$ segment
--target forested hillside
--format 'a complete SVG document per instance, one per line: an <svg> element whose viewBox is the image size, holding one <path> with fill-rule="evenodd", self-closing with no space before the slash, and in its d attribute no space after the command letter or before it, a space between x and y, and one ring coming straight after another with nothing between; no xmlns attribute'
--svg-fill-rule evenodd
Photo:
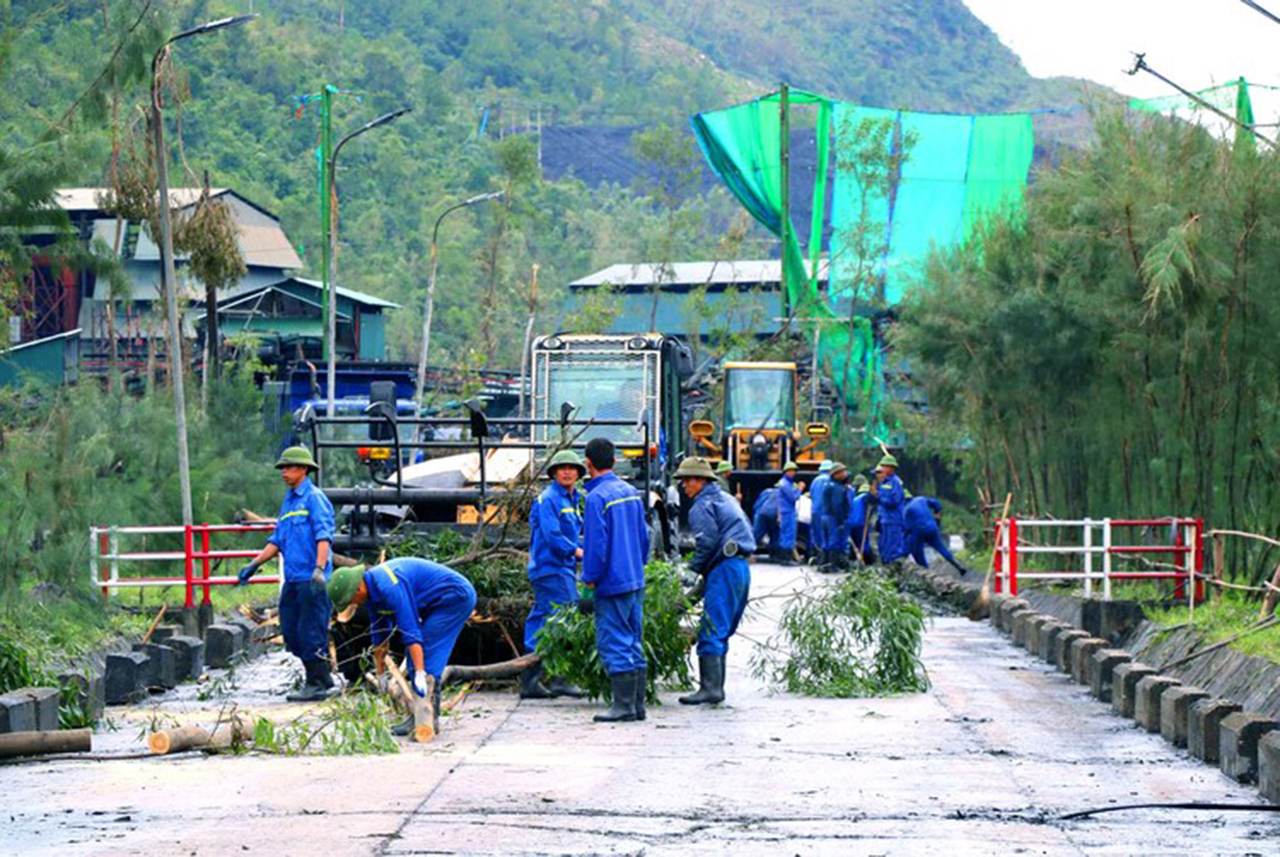
<svg viewBox="0 0 1280 857"><path fill-rule="evenodd" d="M249 26L180 43L174 63L189 84L189 96L169 109L176 185L198 182L206 169L213 184L231 186L280 215L314 275L320 262L314 149L320 125L314 103L299 100L327 83L352 92L337 98L334 131L337 136L384 112L409 104L415 112L345 148L339 170L341 283L405 304L390 326L392 356L409 357L417 340L431 226L447 203L499 187L507 199L453 215L442 231L438 344L439 359L513 364L524 323L522 313L496 311L523 301L533 264L539 264L544 325L555 324L565 283L607 263L645 259L769 254L773 246L745 225L722 190L696 194L681 203L659 199L652 182L624 188L541 181L534 134L535 124L685 126L690 113L731 103L772 88L779 79L871 103L927 108L984 109L1024 105L1047 93L957 0L798 4L782 14L770 0L737 0L733 3L547 0L379 0L194 0L162 4L154 0L71 0L53 5L4 4L7 52L0 75L12 109L1 110L0 140L17 151L39 139L97 79L81 107L62 127L81 149L65 169L62 184L103 184L110 176L113 138L124 162L143 160L144 66L163 32L251 8L261 16ZM677 172L700 157L678 134L648 156ZM99 76L117 47L136 73L118 86ZM675 203L683 209L678 219L662 209ZM722 232L736 222L728 245Z"/></svg>

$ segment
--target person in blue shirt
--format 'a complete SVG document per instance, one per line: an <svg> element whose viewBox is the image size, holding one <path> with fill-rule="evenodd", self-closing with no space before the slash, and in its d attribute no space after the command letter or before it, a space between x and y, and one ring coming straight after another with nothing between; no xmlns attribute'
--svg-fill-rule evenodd
<svg viewBox="0 0 1280 857"><path fill-rule="evenodd" d="M905 508L904 519L908 552L917 564L923 567L928 567L925 546L931 547L962 575L968 574L968 569L955 558L944 541L939 526L942 508L941 504L936 498L919 496L908 501Z"/></svg>
<svg viewBox="0 0 1280 857"><path fill-rule="evenodd" d="M586 474L586 467L574 451L566 449L554 454L546 466L552 482L533 503L530 515L531 540L527 570L534 594L534 603L525 624L524 647L528 653L536 648L538 634L558 605L576 605L578 601L576 567L582 556L582 494L576 488L577 481ZM541 664L524 669L520 676L520 698L525 699L543 699L564 696L579 698L582 692L562 678L556 677L543 684Z"/></svg>
<svg viewBox="0 0 1280 857"><path fill-rule="evenodd" d="M879 535L878 547L881 563L889 564L907 556L904 519L905 489L896 473L898 462L892 454L885 454L877 466L876 476L871 485L870 494L877 508Z"/></svg>
<svg viewBox="0 0 1280 857"><path fill-rule="evenodd" d="M875 561L875 556L870 547L870 534L871 530L869 518L874 510L874 505L870 502L869 483L864 475L857 474L850 489L853 496L849 509L848 528L860 561L864 565L872 565Z"/></svg>
<svg viewBox="0 0 1280 857"><path fill-rule="evenodd" d="M823 461L819 467L819 471L809 487L811 506L808 556L820 566L826 565L827 536L831 521L826 515L824 501L824 492L831 479L832 466L834 462L828 459Z"/></svg>
<svg viewBox="0 0 1280 857"><path fill-rule="evenodd" d="M612 702L609 711L594 716L596 722L625 722L645 719L644 696L646 691L647 665L642 646L645 567L650 547L650 534L643 495L613 472L616 450L607 438L597 437L588 442L585 450L588 475L584 517L583 569L582 582L593 593L596 639L599 658L611 680Z"/></svg>
<svg viewBox="0 0 1280 857"><path fill-rule="evenodd" d="M718 704L724 700L725 663L729 637L735 633L747 606L750 587L750 573L746 557L756 548L751 528L739 505L717 485L714 473L704 459L688 458L681 462L674 476L681 480L684 493L692 502L688 518L696 540L695 551L689 565L690 570L705 578L704 608L698 631L699 687L695 693L678 699L683 705Z"/></svg>
<svg viewBox="0 0 1280 857"><path fill-rule="evenodd" d="M779 537L774 555L775 561L784 566L791 566L795 564L793 554L796 542L797 528L797 516L796 507L801 495L801 491L795 480L798 467L794 461L787 461L783 468L783 475L776 486L778 490L778 521Z"/></svg>
<svg viewBox="0 0 1280 857"><path fill-rule="evenodd" d="M758 550L762 548L767 539L771 549L775 551L778 539L778 517L777 502L778 490L775 486L763 491L757 496L753 510L753 534Z"/></svg>
<svg viewBox="0 0 1280 857"><path fill-rule="evenodd" d="M833 462L830 472L830 477L823 496L822 515L826 522L825 529L825 542L822 546L824 562L820 567L825 571L837 572L846 571L848 564L850 539L849 535L850 497L848 490L848 469L843 463Z"/></svg>
<svg viewBox="0 0 1280 857"><path fill-rule="evenodd" d="M276 522L276 527L266 546L238 573L238 585L246 585L261 565L278 555L282 555L284 582L280 592L279 609L280 626L287 650L302 661L305 673L304 687L286 696L289 701L313 701L326 698L334 686L329 663L328 633L331 605L325 587L332 568L330 555L334 529L334 512L330 500L310 481L309 474L320 469L306 447L291 447L284 450L276 466L288 488Z"/></svg>
<svg viewBox="0 0 1280 857"><path fill-rule="evenodd" d="M365 605L369 615L371 640L374 646L374 668L380 686L385 686L385 662L392 634L398 632L409 660L410 684L414 693L423 698L431 693L438 727L440 680L458 637L474 610L477 596L472 585L463 575L444 565L416 557L400 557L367 569L363 566L341 568L334 573L328 587L329 595L336 609L346 614L349 608ZM412 717L392 730L399 735L409 735L414 722Z"/></svg>

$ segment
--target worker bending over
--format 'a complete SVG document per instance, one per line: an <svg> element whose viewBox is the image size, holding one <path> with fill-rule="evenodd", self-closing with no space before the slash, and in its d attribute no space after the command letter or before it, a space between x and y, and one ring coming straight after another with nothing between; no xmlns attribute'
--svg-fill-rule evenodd
<svg viewBox="0 0 1280 857"><path fill-rule="evenodd" d="M585 484L583 583L593 591L596 639L599 658L610 678L612 701L609 711L594 716L597 722L625 722L645 719L644 699L647 685L647 662L643 654L642 641L645 565L650 549L650 532L646 521L644 500L637 490L614 473L615 451L611 441L597 436L588 443L585 451L589 478Z"/></svg>
<svg viewBox="0 0 1280 857"><path fill-rule="evenodd" d="M398 631L409 660L412 691L423 699L433 694L433 710L438 718L442 674L459 635L474 610L476 594L472 584L463 576L447 566L421 558L403 557L389 560L373 567L357 566L338 569L328 585L329 597L345 619L349 619L354 607L365 604L369 615L371 640L374 646L374 667L380 686L385 686L385 663L392 633ZM411 733L413 721L411 717L392 731L399 736Z"/></svg>
<svg viewBox="0 0 1280 857"><path fill-rule="evenodd" d="M878 549L881 562L888 564L907 556L904 519L905 489L896 474L898 463L893 455L885 454L879 463L870 490L872 501L876 504L879 533Z"/></svg>
<svg viewBox="0 0 1280 857"><path fill-rule="evenodd" d="M724 700L725 663L729 637L735 633L747 605L750 587L750 574L747 558L756 548L751 528L739 505L716 485L714 474L704 459L690 458L682 461L674 476L681 481L685 495L693 502L688 518L696 540L695 551L689 565L690 570L706 578L704 594L704 608L698 631L699 688L695 693L678 699L683 705L718 704Z"/></svg>
<svg viewBox="0 0 1280 857"><path fill-rule="evenodd" d="M753 510L753 534L758 550L762 548L767 539L772 552L777 550L778 536L778 488L770 487L759 494L756 499Z"/></svg>
<svg viewBox="0 0 1280 857"><path fill-rule="evenodd" d="M962 575L968 574L968 569L955 558L944 541L939 526L942 508L941 504L936 498L920 496L909 500L906 505L904 515L906 530L907 549L917 564L927 568L926 546L931 547Z"/></svg>
<svg viewBox="0 0 1280 857"><path fill-rule="evenodd" d="M279 599L280 626L287 650L303 662L305 681L302 688L286 695L288 701L314 701L326 698L334 686L330 669L328 635L331 606L325 584L332 569L330 554L334 527L334 512L330 501L311 481L309 476L320 469L308 449L299 446L285 449L275 465L288 488L268 544L238 574L238 585L245 585L263 564L281 553L284 580Z"/></svg>
<svg viewBox="0 0 1280 857"><path fill-rule="evenodd" d="M574 451L565 449L556 453L546 465L552 482L534 502L530 515L531 539L527 571L534 595L534 603L525 624L524 646L526 653L536 649L537 637L547 619L559 605L576 606L578 601L576 567L582 556L582 494L576 487L578 480L586 475L586 467ZM561 677L555 677L543 684L541 663L525 668L520 677L520 698L525 699L543 699L564 696L579 698L582 692Z"/></svg>

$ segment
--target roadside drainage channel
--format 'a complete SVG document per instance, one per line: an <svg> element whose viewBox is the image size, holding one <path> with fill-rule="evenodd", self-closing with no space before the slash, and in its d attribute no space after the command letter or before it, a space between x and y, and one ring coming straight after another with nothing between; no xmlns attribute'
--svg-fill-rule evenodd
<svg viewBox="0 0 1280 857"><path fill-rule="evenodd" d="M1100 702L1109 704L1115 714L1133 720L1138 727L1158 734L1239 783L1255 783L1262 798L1280 805L1280 665L1222 647L1182 664L1177 662L1206 645L1202 635L1193 628L1164 629L1145 619L1140 603L1098 600L1033 590L1015 596L991 594L986 618L1017 645L1066 673ZM982 583L959 579L952 571L912 566L901 571L901 577L921 581L937 597L967 612L978 604Z"/></svg>
<svg viewBox="0 0 1280 857"><path fill-rule="evenodd" d="M157 625L146 643L116 645L102 652L80 658L57 674L58 687L24 687L0 695L0 733L58 730L60 695L64 691L73 697L79 709L96 722L102 719L107 706L135 705L154 694L172 690L182 683L198 681L207 669L229 669L265 652L267 639L276 632L274 628L259 628L253 621L238 615L206 626L198 636L190 633L190 624Z"/></svg>

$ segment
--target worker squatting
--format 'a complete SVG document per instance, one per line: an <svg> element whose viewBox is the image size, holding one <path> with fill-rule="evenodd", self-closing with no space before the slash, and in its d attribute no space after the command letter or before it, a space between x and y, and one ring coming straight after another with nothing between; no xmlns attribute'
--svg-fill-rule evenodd
<svg viewBox="0 0 1280 857"><path fill-rule="evenodd" d="M304 664L305 684L287 697L294 702L324 699L333 689L327 647L329 618L336 609L344 620L363 605L369 613L376 679L385 690L387 655L392 634L398 631L409 661L409 685L420 698L432 693L438 713L441 677L455 643L474 608L477 595L467 579L445 565L411 557L333 570L330 553L334 524L333 506L308 478L319 468L306 448L287 449L276 464L287 487L276 529L267 546L238 574L245 584L263 563L282 553L284 580L278 609L286 648ZM609 439L595 438L586 445L584 462L573 450L559 451L546 465L551 482L532 505L529 574L535 599L525 625L524 650L532 652L548 617L559 607L594 613L597 651L611 684L611 707L593 718L599 722L643 722L649 681L642 641L645 566L651 546L643 495L614 473L615 450ZM679 701L690 706L724 701L725 661L729 643L745 611L750 589L748 558L767 541L776 560L792 564L797 536L797 504L804 489L789 461L778 484L759 495L750 522L729 489L727 463L715 470L702 458L684 459L675 473L690 504L688 518L696 547L687 567L698 577L695 594L704 600L698 634L699 688ZM844 569L851 553L870 561L870 522L874 513L880 561L889 563L910 555L923 566L925 545L931 546L962 573L966 572L946 547L937 524L941 504L929 497L910 498L896 474L897 460L886 454L870 480L859 474L850 482L846 465L826 462L811 488L810 549L823 569ZM564 677L546 676L537 663L520 674L520 695L526 699L582 696ZM394 731L408 734L411 718Z"/></svg>

